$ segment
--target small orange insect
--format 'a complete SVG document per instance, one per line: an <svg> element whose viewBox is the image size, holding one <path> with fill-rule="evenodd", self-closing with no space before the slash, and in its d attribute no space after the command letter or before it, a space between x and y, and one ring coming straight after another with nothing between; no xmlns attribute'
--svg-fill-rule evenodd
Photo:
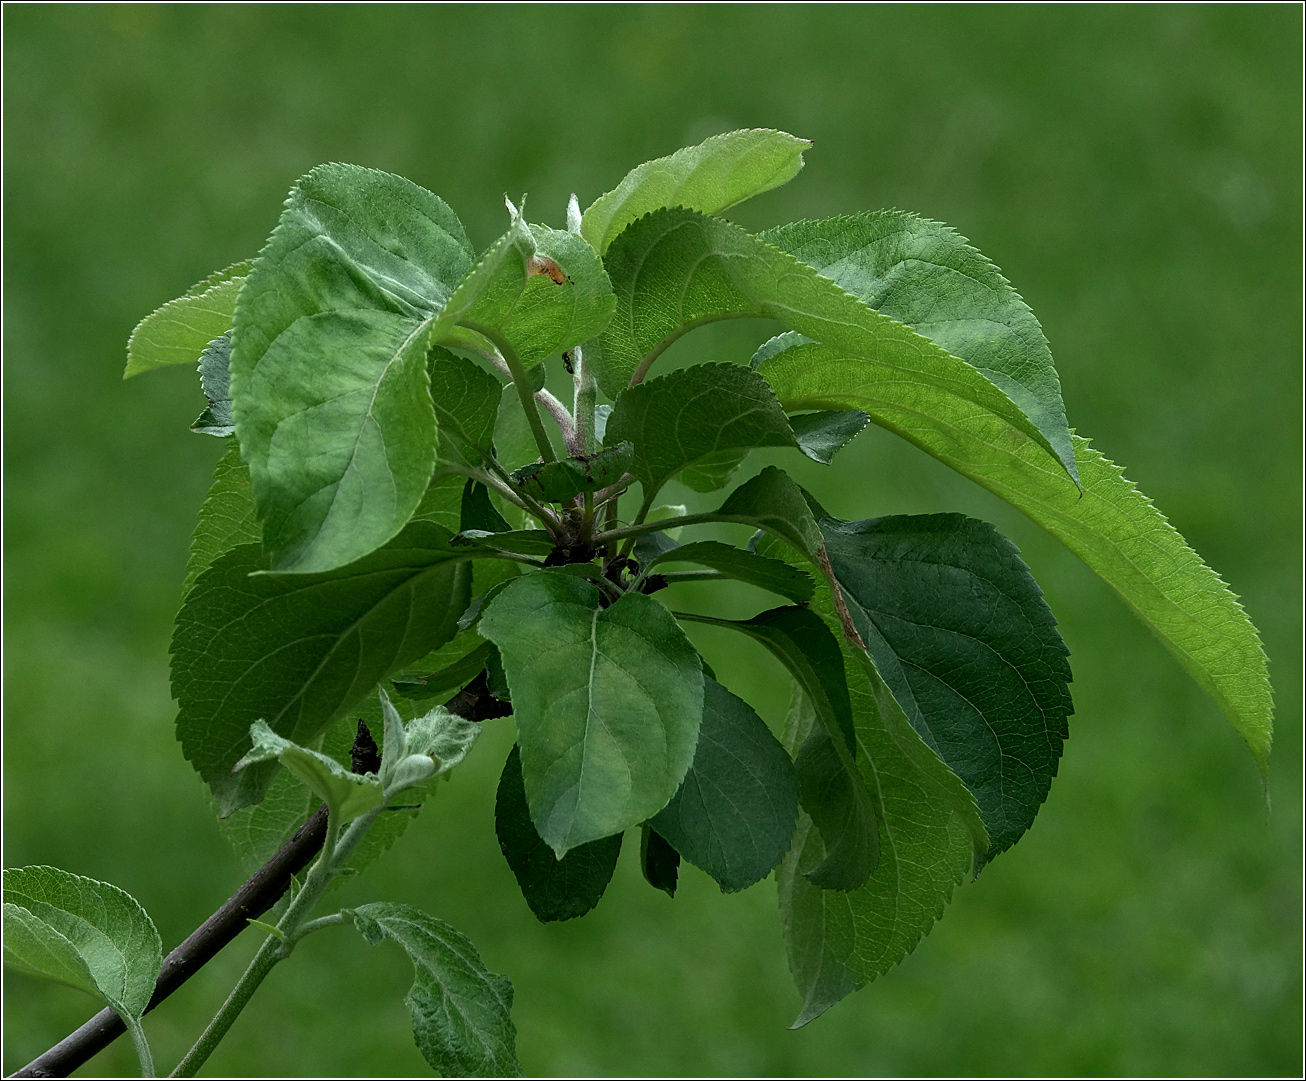
<svg viewBox="0 0 1306 1081"><path fill-rule="evenodd" d="M545 256L535 255L528 262L526 268L528 276L542 274L547 275L555 284L562 285L568 278L554 260Z"/></svg>

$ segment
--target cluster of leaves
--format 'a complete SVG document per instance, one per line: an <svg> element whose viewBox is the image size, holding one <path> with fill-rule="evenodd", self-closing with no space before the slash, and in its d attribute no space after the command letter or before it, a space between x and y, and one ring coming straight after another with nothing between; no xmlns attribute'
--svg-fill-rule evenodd
<svg viewBox="0 0 1306 1081"><path fill-rule="evenodd" d="M728 486L752 448L787 448L826 464L870 422L899 434L1041 523L1113 586L1217 701L1265 769L1270 743L1270 696L1261 644L1236 599L1117 467L1069 430L1049 346L1035 317L994 265L948 227L896 210L800 222L753 236L719 214L796 176L808 143L778 131L734 131L639 167L582 213L573 196L566 231L532 224L509 202L510 228L478 258L454 212L435 195L394 174L326 164L299 180L258 259L220 271L144 321L131 339L127 374L197 360L209 407L192 427L230 442L198 521L172 648L178 739L248 852L255 857L304 817L305 792L277 763L305 775L317 750L339 752L343 718L380 709L379 682L412 699L443 697L477 679L510 708L518 737L498 785L496 833L529 906L542 921L579 917L600 901L628 828L639 826L645 877L672 893L682 858L734 892L776 873L786 946L807 1021L904 958L940 915L956 884L1021 838L1047 795L1068 730L1070 668L1053 617L1015 547L987 524L953 513L838 521L781 469L768 466L703 514L657 504L672 478L704 494ZM714 675L681 628L686 620L727 626L760 642L792 676L796 689L783 741ZM710 321L742 317L777 319L790 329L760 345L750 363L700 365L650 377L653 364L678 337ZM786 602L743 621L669 610L654 594L677 580L744 580ZM744 524L754 532L746 546L679 538L702 523ZM544 364L558 356L575 378L571 408L544 388ZM399 915L374 913L359 926L410 945L420 936Z"/></svg>

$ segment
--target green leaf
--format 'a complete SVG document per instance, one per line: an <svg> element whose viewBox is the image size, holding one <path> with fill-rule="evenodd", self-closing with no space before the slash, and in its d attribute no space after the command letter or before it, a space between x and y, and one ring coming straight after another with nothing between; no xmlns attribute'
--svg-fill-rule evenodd
<svg viewBox="0 0 1306 1081"><path fill-rule="evenodd" d="M392 681L395 692L405 698L415 701L428 700L432 698L447 698L471 681L485 669L490 652L495 648L491 643L483 642L474 649L449 665L429 675L416 676Z"/></svg>
<svg viewBox="0 0 1306 1081"><path fill-rule="evenodd" d="M540 460L540 452L524 412L520 397L514 385L510 383L503 387L496 421L494 445L498 461L506 468L513 470ZM560 445L552 425L546 429L556 451Z"/></svg>
<svg viewBox="0 0 1306 1081"><path fill-rule="evenodd" d="M530 366L597 335L609 321L615 305L610 282L596 253L582 238L568 232L527 225L516 209L508 232L496 242L462 280L433 329L435 340L459 344L456 323L492 339L497 335L507 340L523 363Z"/></svg>
<svg viewBox="0 0 1306 1081"><path fill-rule="evenodd" d="M250 766L277 760L325 802L340 822L347 822L385 802L380 780L374 775L360 775L347 770L332 758L284 739L271 730L263 720L257 720L250 727L251 750L234 767L232 772L236 773Z"/></svg>
<svg viewBox="0 0 1306 1081"><path fill-rule="evenodd" d="M192 431L224 438L235 433L229 385L229 364L231 348L231 331L209 343L199 357L198 367L202 389L209 405L191 426Z"/></svg>
<svg viewBox="0 0 1306 1081"><path fill-rule="evenodd" d="M1066 650L1042 594L1014 546L988 524L957 514L891 516L849 524L825 517L821 522L830 563L855 627L877 669L918 734L963 781L976 800L991 842L989 858L1014 844L1030 826L1055 776L1072 706L1067 684L1071 677Z"/></svg>
<svg viewBox="0 0 1306 1081"><path fill-rule="evenodd" d="M725 893L741 890L764 878L783 858L789 846L797 818L798 781L788 754L752 708L710 677L705 679L703 716L697 749L689 773L670 803L649 821L651 826L684 858L713 877Z"/></svg>
<svg viewBox="0 0 1306 1081"><path fill-rule="evenodd" d="M631 471L641 482L647 502L671 478L688 467L701 467L691 486L703 491L723 485L752 447L797 446L786 415L763 378L741 365L698 365L621 391L608 422L605 439L611 444L629 440L635 448Z"/></svg>
<svg viewBox="0 0 1306 1081"><path fill-rule="evenodd" d="M950 228L910 213L892 210L788 224L762 233L760 238L796 256L874 309L905 324L980 370L1034 421L1072 477L1078 477L1059 382L1048 343L1031 310L993 264Z"/></svg>
<svg viewBox="0 0 1306 1081"><path fill-rule="evenodd" d="M757 475L734 490L713 516L721 520L754 525L790 545L815 564L820 565L820 553L824 543L820 530L802 489L780 469L769 465Z"/></svg>
<svg viewBox="0 0 1306 1081"><path fill-rule="evenodd" d="M501 551L523 556L548 556L555 548L555 541L547 531L538 529L493 532L482 530L469 530L455 536L452 543L456 546Z"/></svg>
<svg viewBox="0 0 1306 1081"><path fill-rule="evenodd" d="M1265 657L1257 632L1235 596L1121 470L1078 435L1073 440L1083 494L1066 485L1063 472L1049 463L1041 444L994 416L976 415L946 433L913 424L902 433L955 470L1012 504L1055 536L1110 585L1159 638L1214 701L1247 742L1264 776L1268 768L1273 707ZM760 368L787 409L871 408L880 397L876 373L863 361L832 353L802 361L790 350Z"/></svg>
<svg viewBox="0 0 1306 1081"><path fill-rule="evenodd" d="M45 866L31 866L3 871L4 964L26 974L63 983L89 993L108 1003L130 1025L138 1023L152 997L162 961L161 939L150 917L130 895L113 885Z"/></svg>
<svg viewBox="0 0 1306 1081"><path fill-rule="evenodd" d="M813 596L814 582L811 575L780 560L757 554L717 541L699 541L671 548L653 557L644 570L670 563L690 562L713 568L724 574L785 597L794 602L805 603Z"/></svg>
<svg viewBox="0 0 1306 1081"><path fill-rule="evenodd" d="M400 792L448 772L464 759L480 732L480 725L455 715L443 706L436 706L405 724L384 691L380 689L379 694L384 720L384 737L380 777L388 801Z"/></svg>
<svg viewBox="0 0 1306 1081"><path fill-rule="evenodd" d="M230 770L249 748L248 727L253 719L264 718L275 733L302 745L311 743L330 723L371 692L377 682L452 638L471 591L465 555L448 547L449 532L425 522L412 524L388 546L337 572L314 575L257 574L267 566L257 545L242 545L225 554L197 579L179 613L172 643L172 691L180 706L176 729L185 754L212 789L223 814L260 800L273 771L266 766L253 767L232 778Z"/></svg>
<svg viewBox="0 0 1306 1081"><path fill-rule="evenodd" d="M477 630L498 646L513 703L526 792L536 829L559 857L575 846L614 834L655 814L672 798L692 763L702 711L703 677L698 655L670 613L657 601L641 594L627 594L605 609L598 589L588 581L549 570L515 578L488 606Z"/></svg>
<svg viewBox="0 0 1306 1081"><path fill-rule="evenodd" d="M626 473L631 465L634 449L630 443L619 443L595 454L573 456L546 464L535 463L524 466L514 472L511 477L525 493L538 501L564 503L582 493L595 492L618 482Z"/></svg>
<svg viewBox="0 0 1306 1081"><path fill-rule="evenodd" d="M511 527L491 501L489 492L485 485L468 478L463 489L459 527L462 534L471 531L479 533L497 534L511 532Z"/></svg>
<svg viewBox="0 0 1306 1081"><path fill-rule="evenodd" d="M800 449L809 457L823 464L830 464L834 455L863 430L870 419L867 414L859 410L837 410L795 415L788 419Z"/></svg>
<svg viewBox="0 0 1306 1081"><path fill-rule="evenodd" d="M394 537L409 519L426 490L435 460L436 428L429 392L426 358L432 322L471 262L471 251L457 217L434 195L398 176L336 163L315 168L293 187L275 231L250 272L237 303L231 360L231 389L237 432L249 470L273 570L317 573L357 560Z"/></svg>
<svg viewBox="0 0 1306 1081"><path fill-rule="evenodd" d="M642 873L648 884L674 898L677 886L680 855L667 841L651 828L647 822L641 826L641 841L640 860Z"/></svg>
<svg viewBox="0 0 1306 1081"><path fill-rule="evenodd" d="M201 507L192 537L182 592L186 594L199 576L219 555L239 545L261 543L261 534L257 521L248 471L240 457L239 447L235 439L228 439L226 451L215 467L213 482Z"/></svg>
<svg viewBox="0 0 1306 1081"><path fill-rule="evenodd" d="M644 164L631 171L614 190L598 198L582 216L581 235L601 254L626 226L650 212L665 207L680 206L715 215L747 199L790 181L803 166L802 152L812 144L779 131L767 129L747 129L714 136L697 145Z"/></svg>
<svg viewBox="0 0 1306 1081"><path fill-rule="evenodd" d="M821 889L808 876L828 858L820 834L803 815L790 852L777 874L780 910L790 968L805 1003L794 1027L802 1026L848 994L898 964L929 931L971 866L971 839L961 820L903 753L882 724L860 665L847 665L859 748L857 764L875 807L880 856L875 872L862 888L849 892ZM806 697L797 694L787 742L796 742L817 723ZM845 658L852 661L852 649L844 644Z"/></svg>
<svg viewBox="0 0 1306 1081"><path fill-rule="evenodd" d="M472 464L477 465L492 454L494 430L502 389L498 380L473 361L456 355L441 347L433 347L428 354L428 368L431 396L441 433L449 433L473 453Z"/></svg>
<svg viewBox="0 0 1306 1081"><path fill-rule="evenodd" d="M413 962L416 980L405 1001L411 1011L415 1041L427 1062L442 1077L498 1077L522 1075L516 1049L516 1030L511 1018L513 991L509 980L486 969L472 942L447 924L408 905L377 902L354 909L354 923L362 935L373 945L387 937L402 947Z"/></svg>
<svg viewBox="0 0 1306 1081"><path fill-rule="evenodd" d="M495 805L495 829L500 847L533 914L542 922L568 920L584 915L595 907L605 891L614 871L622 844L622 832L574 847L559 859L539 834L532 822L523 784L519 749L514 745L500 778Z"/></svg>
<svg viewBox="0 0 1306 1081"><path fill-rule="evenodd" d="M779 319L817 344L795 346L761 363L760 372L794 355L805 365L813 349L861 360L860 378L871 392L860 408L878 423L911 438L917 429L949 439L953 430L996 420L1038 442L1055 458L1051 443L1013 401L978 370L898 322L871 309L806 264L726 222L681 210L666 210L638 221L614 244L606 261L618 300L617 310L607 331L588 349L601 387L613 397L625 383L640 383L656 358L683 333L708 321L751 315ZM826 386L831 393L840 389L838 382ZM778 395L788 412L796 409ZM807 408L830 408L822 403Z"/></svg>
<svg viewBox="0 0 1306 1081"><path fill-rule="evenodd" d="M219 832L232 848L246 873L251 874L267 862L305 822L319 802L299 779L287 770L276 771L261 803L250 807L242 807L217 822Z"/></svg>
<svg viewBox="0 0 1306 1081"><path fill-rule="evenodd" d="M165 304L139 323L133 331L128 344L128 360L123 379L157 368L171 365L195 363L211 342L231 330L237 295L252 266L252 261L244 261L216 272L194 286L182 297Z"/></svg>
<svg viewBox="0 0 1306 1081"><path fill-rule="evenodd" d="M801 803L816 822L825 842L825 859L820 864L804 871L809 879L826 889L847 890L859 888L874 871L879 857L874 805L854 762L856 740L844 662L837 639L818 615L803 606L772 609L748 620L736 621L679 613L680 618L735 629L763 644L791 673L810 700L821 723L803 745L795 761Z"/></svg>

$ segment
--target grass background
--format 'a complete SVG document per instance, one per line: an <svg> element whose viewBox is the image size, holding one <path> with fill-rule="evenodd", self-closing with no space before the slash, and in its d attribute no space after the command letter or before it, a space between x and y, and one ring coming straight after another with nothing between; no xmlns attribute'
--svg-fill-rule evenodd
<svg viewBox="0 0 1306 1081"><path fill-rule="evenodd" d="M500 722L406 837L348 896L414 902L455 923L514 984L522 1059L528 1074L1300 1075L1301 1065L1300 384L1301 275L1300 12L1294 5L1120 8L775 6L5 6L4 864L49 863L122 885L151 911L170 949L242 880L172 734L166 653L190 529L221 444L186 430L203 403L192 373L173 370L122 384L125 339L138 318L212 270L258 251L293 180L318 162L340 159L399 172L444 196L482 247L503 230L502 194L529 191L533 218L560 226L569 191L588 203L637 163L729 128L773 125L816 140L800 178L731 214L746 227L892 205L952 223L1000 265L1037 312L1055 349L1071 422L1119 462L1241 596L1264 635L1279 707L1268 822L1251 758L1211 704L1105 586L1029 522L887 433L865 433L830 471L800 463L795 472L841 517L956 509L992 520L1023 548L1071 647L1076 711L1057 784L1029 837L959 893L942 923L903 965L798 1033L770 882L728 898L690 869L674 902L643 885L629 844L604 903L583 921L542 927L528 914L492 837L493 785L512 733ZM424 1074L401 1001L411 973L401 954L336 930L313 938L275 975L207 1067L212 1075ZM94 1007L74 991L7 976L3 1068L13 1070L81 1023ZM256 945L248 934L145 1022L161 1067L171 1068L215 1009ZM704 634L699 641L725 680L775 722L789 691L760 654ZM746 359L768 328L734 323L682 340L668 360ZM136 1064L124 1040L80 1072L132 1073Z"/></svg>

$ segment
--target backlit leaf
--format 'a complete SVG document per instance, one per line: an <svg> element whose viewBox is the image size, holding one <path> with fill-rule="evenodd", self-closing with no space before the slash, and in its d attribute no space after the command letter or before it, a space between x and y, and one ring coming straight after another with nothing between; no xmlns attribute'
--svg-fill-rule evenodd
<svg viewBox="0 0 1306 1081"><path fill-rule="evenodd" d="M210 342L223 336L231 330L237 295L253 263L245 261L216 272L194 286L184 296L166 304L141 321L133 331L128 344L128 360L123 379L163 366L196 363Z"/></svg>

